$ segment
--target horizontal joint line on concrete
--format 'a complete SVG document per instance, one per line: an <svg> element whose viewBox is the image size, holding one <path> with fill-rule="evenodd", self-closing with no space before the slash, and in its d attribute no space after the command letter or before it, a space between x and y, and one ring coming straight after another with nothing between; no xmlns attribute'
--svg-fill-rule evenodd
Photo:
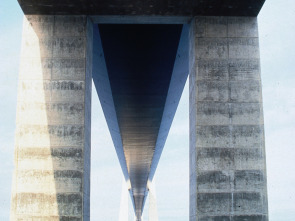
<svg viewBox="0 0 295 221"><path fill-rule="evenodd" d="M243 146L237 146L233 145L230 147L223 147L211 146L209 147L197 146L198 149L215 149L213 148L220 149L264 149L264 147ZM215 171L217 170L213 170L211 171Z"/></svg>
<svg viewBox="0 0 295 221"><path fill-rule="evenodd" d="M254 38L258 39L260 38L256 36L252 37L254 36L240 36L242 37L236 36L227 36L223 37L217 36L197 36L194 38L199 38L197 39L201 38L204 39L202 38L214 39L218 38L219 39L232 39L237 38L239 39L244 38L248 39L250 38Z"/></svg>
<svg viewBox="0 0 295 221"><path fill-rule="evenodd" d="M230 193L228 194L235 193L261 193L260 188L259 191L246 191L248 190L242 191L238 190L224 191L218 191L218 189L216 189L217 191L212 190L212 193L211 191L207 191L203 192L204 191L197 190L197 194L199 193L204 194L208 193L208 194L223 193ZM263 186L262 189L264 188Z"/></svg>
<svg viewBox="0 0 295 221"><path fill-rule="evenodd" d="M232 213L230 214L224 213L222 214L227 214L225 215L230 217L241 216L250 216L248 217L263 215L261 216L266 216L269 214L265 213L251 213L253 214L246 213L248 214L242 213L233 212L235 213L230 212ZM207 214L209 215L198 215L196 216L200 218L205 217L218 217L223 216L219 214L217 215L211 215ZM189 216L192 217L196 217L194 216Z"/></svg>
<svg viewBox="0 0 295 221"><path fill-rule="evenodd" d="M238 102L230 101L219 101L203 100L199 100L201 101L196 100L194 103L194 105L197 105L199 103L215 103L226 104L224 103L229 104L263 104L263 102L240 102L236 101Z"/></svg>

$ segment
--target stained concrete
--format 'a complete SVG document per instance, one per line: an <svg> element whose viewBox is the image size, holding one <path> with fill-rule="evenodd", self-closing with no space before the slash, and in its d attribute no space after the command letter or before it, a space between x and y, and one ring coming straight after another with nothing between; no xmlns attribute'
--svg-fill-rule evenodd
<svg viewBox="0 0 295 221"><path fill-rule="evenodd" d="M45 2L25 0L19 2L25 14L40 14L25 16L24 26L18 98L15 158L15 168L12 199L11 220L89 220L90 198L90 142L91 74L95 73L93 77L103 108L125 178L128 183L137 218L140 219L147 194L147 182L152 180L174 116L188 72L190 72L190 220L215 221L268 220L267 203L263 116L261 90L258 31L256 17L225 17L234 15L243 16L256 16L265 1L188 1L126 2L126 5L113 1L88 2L80 1L63 2L52 0ZM99 33L103 23L154 24L173 24L179 26L177 34L179 39L165 49L150 51L155 42L145 48L142 44L136 45L134 52L128 51L131 47L120 49L120 44L113 48L113 44L104 44ZM124 51L129 53L128 62L116 71L113 61L124 58ZM154 61L155 56L160 54L161 50L169 51L170 59L163 60L165 53ZM85 14L90 16L59 16L55 14ZM144 110L157 110L146 119ZM136 32L125 39L135 38L130 43L138 41ZM165 82L164 86L152 80L156 77ZM126 31L116 36L114 42L118 42ZM149 93L161 92L159 96L150 98ZM166 43L170 40L168 35L160 41ZM150 54L150 63L145 60L146 54ZM147 81L145 77L151 74L156 75ZM93 25L93 21L100 24L100 29ZM166 45L160 42L156 50ZM139 57L144 58L142 63L132 61L138 61ZM156 72L154 66L164 70ZM104 42L112 39L107 35ZM144 56L136 55L139 50ZM169 68L163 67L169 63Z"/></svg>
<svg viewBox="0 0 295 221"><path fill-rule="evenodd" d="M264 135L264 129L262 103L257 19L252 17L197 17L192 25L191 46L195 50L191 52L190 69L190 195L190 220L206 221L237 220L268 220Z"/></svg>
<svg viewBox="0 0 295 221"><path fill-rule="evenodd" d="M24 16L22 47L18 91L15 151L15 165L11 209L11 220L90 220L90 214L90 136L92 49L92 23L84 16L36 16Z"/></svg>

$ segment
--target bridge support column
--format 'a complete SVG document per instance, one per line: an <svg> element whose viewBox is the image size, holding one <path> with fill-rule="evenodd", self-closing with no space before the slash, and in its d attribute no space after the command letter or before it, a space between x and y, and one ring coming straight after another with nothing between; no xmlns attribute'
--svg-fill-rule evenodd
<svg viewBox="0 0 295 221"><path fill-rule="evenodd" d="M190 221L264 221L268 220L264 134L259 53L257 19L253 17L197 17L191 30L190 63L190 189Z"/></svg>
<svg viewBox="0 0 295 221"><path fill-rule="evenodd" d="M158 218L157 199L156 196L155 179L153 179L153 181L148 183L149 187L149 202L148 219L150 221L156 221L160 220Z"/></svg>
<svg viewBox="0 0 295 221"><path fill-rule="evenodd" d="M23 35L18 93L15 150L15 167L13 185L11 213L11 220L89 220L90 212L89 208L90 198L90 134L92 55L92 23L84 16L39 16L24 16Z"/></svg>

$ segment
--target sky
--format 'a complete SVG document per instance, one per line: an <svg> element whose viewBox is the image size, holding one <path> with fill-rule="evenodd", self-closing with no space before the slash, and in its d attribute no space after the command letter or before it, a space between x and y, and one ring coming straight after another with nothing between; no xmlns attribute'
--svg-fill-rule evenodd
<svg viewBox="0 0 295 221"><path fill-rule="evenodd" d="M269 221L295 221L295 147L295 89L295 0L267 0L258 17L263 92L266 150L268 189ZM9 220L9 216L13 161L15 123L17 92L17 86L23 14L16 0L0 0L0 221ZM189 97L187 84L185 88L155 175L158 211L160 221L189 221L189 166L188 162L189 152L189 122L188 115ZM102 111L96 92L92 92L92 129L91 220L96 221L118 221L123 176ZM143 213L146 221L148 205Z"/></svg>

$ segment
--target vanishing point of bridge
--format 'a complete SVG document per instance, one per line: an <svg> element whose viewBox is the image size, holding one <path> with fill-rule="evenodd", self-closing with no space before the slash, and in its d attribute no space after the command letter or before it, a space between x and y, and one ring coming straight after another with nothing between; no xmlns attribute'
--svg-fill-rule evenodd
<svg viewBox="0 0 295 221"><path fill-rule="evenodd" d="M11 211L11 220L73 221L90 220L91 100L91 83L93 79L132 200L136 218L140 220L149 189L147 184L152 181L185 83L189 75L190 111L190 209L190 221L268 221L264 135L257 16L265 0L226 0L176 0L140 1L73 0L69 1L47 0L18 0L24 14L23 35L19 79L15 152L15 165Z"/></svg>

